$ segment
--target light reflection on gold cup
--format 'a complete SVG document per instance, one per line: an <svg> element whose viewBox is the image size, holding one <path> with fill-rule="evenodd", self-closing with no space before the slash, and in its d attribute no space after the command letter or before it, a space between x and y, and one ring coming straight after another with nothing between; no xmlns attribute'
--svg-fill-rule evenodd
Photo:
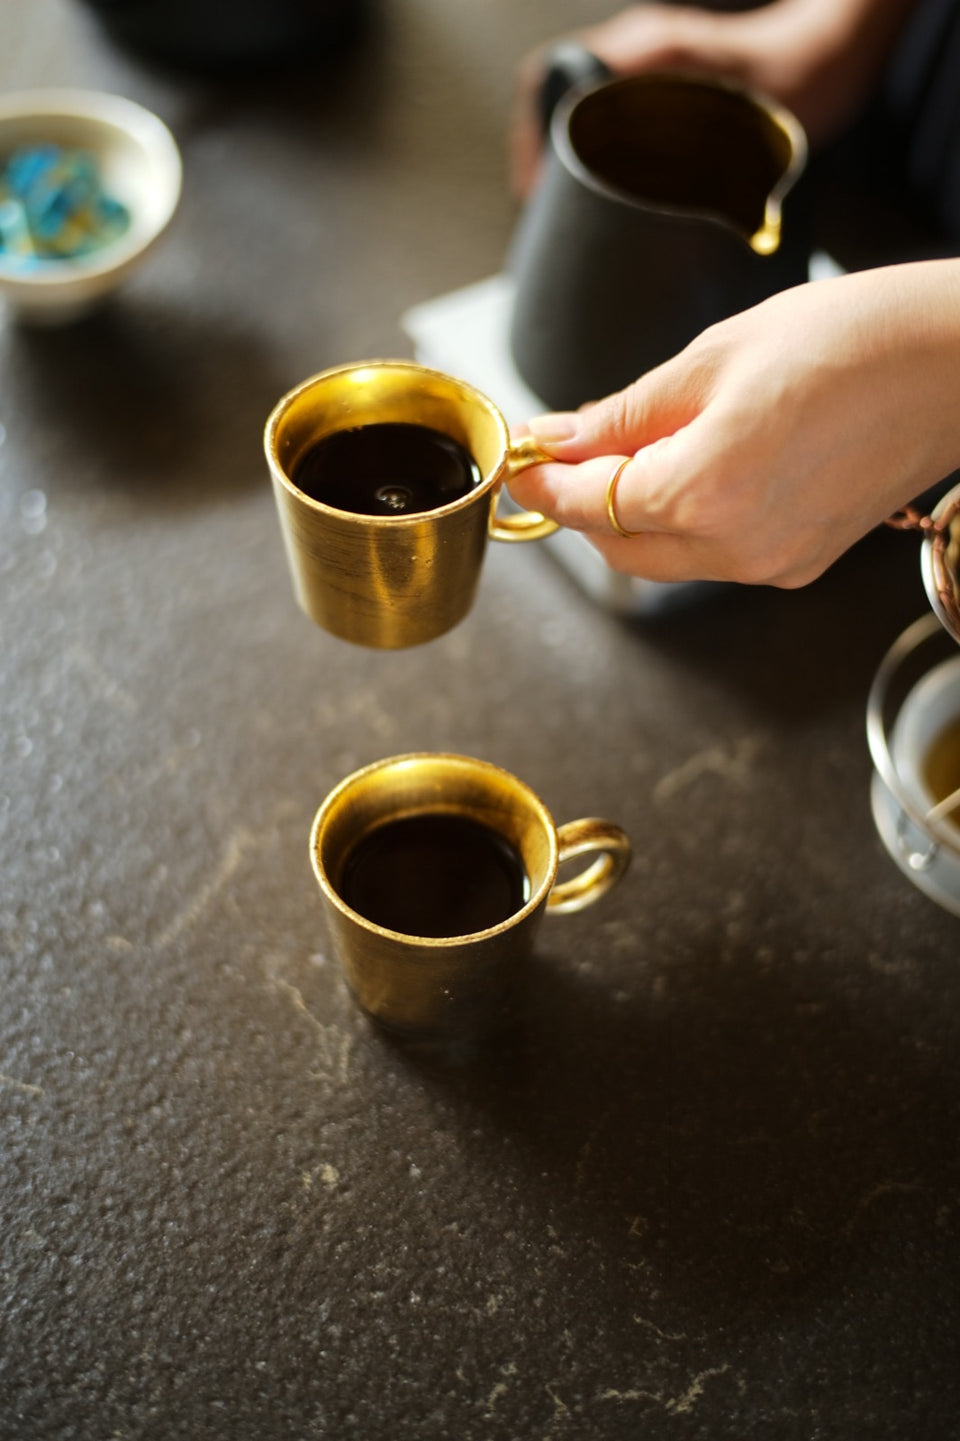
<svg viewBox="0 0 960 1441"><path fill-rule="evenodd" d="M375 648L402 648L431 640L457 625L472 605L488 537L506 541L535 540L554 531L555 523L528 511L497 516L496 501L501 485L517 471L546 458L530 440L511 443L505 420L491 400L463 381L409 361L377 360L327 370L302 382L278 401L265 428L265 448L295 595L301 607L319 626L343 639ZM468 495L433 510L393 516L368 516L332 508L300 491L291 478L301 457L315 442L336 431L376 423L412 423L436 429L464 445L478 463L482 480Z"/></svg>
<svg viewBox="0 0 960 1441"><path fill-rule="evenodd" d="M348 985L361 1008L389 1029L422 1037L473 1035L492 1028L503 1015L514 982L532 950L543 914L576 912L594 903L622 877L631 856L627 834L611 822L590 818L556 826L541 799L520 779L488 762L449 753L413 753L380 760L348 776L327 796L315 816L310 839L310 858L322 895L328 928ZM529 882L529 895L522 907L499 924L474 934L441 938L412 936L386 929L353 910L341 896L345 865L354 847L377 826L388 820L436 811L470 818L500 833L519 852ZM592 858L583 870L558 882L558 866L581 856Z"/></svg>

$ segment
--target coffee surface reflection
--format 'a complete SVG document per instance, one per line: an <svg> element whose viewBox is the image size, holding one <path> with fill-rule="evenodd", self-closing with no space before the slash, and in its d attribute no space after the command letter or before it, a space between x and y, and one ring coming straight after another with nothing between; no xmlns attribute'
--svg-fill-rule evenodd
<svg viewBox="0 0 960 1441"><path fill-rule="evenodd" d="M340 889L346 903L375 924L406 935L436 937L469 935L497 926L523 907L530 894L529 881L518 849L502 834L468 816L440 812L426 812L393 819L379 825L354 845L345 863Z"/></svg>
<svg viewBox="0 0 960 1441"><path fill-rule="evenodd" d="M421 424L384 422L363 425L333 432L310 445L296 465L291 478L298 489L319 502L344 512L375 516L393 516L428 512L463 498L482 481L480 469L470 452L453 437Z"/></svg>

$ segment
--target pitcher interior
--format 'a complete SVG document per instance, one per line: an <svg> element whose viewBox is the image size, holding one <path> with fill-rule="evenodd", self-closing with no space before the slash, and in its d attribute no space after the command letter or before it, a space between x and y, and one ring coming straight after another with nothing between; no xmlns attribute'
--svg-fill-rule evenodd
<svg viewBox="0 0 960 1441"><path fill-rule="evenodd" d="M764 227L768 197L784 179L794 159L793 140L774 115L740 91L711 83L666 76L640 77L602 87L584 96L572 111L569 123L570 142L579 160L598 180L641 203L716 216L749 238Z"/></svg>

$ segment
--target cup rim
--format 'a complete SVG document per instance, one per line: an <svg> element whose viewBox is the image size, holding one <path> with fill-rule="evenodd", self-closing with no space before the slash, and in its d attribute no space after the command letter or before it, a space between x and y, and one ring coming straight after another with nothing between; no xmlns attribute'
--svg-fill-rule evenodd
<svg viewBox="0 0 960 1441"><path fill-rule="evenodd" d="M884 656L874 676L867 699L866 726L868 748L875 772L898 807L917 829L954 860L960 859L960 837L951 823L943 819L929 821L919 795L919 786L910 785L911 777L904 778L894 754L897 748L896 731L901 712L924 679L940 667L929 667L901 701L897 714L888 728L885 715L887 699L902 669L919 649L929 642L942 640L942 631L938 618L929 612L910 625L893 643ZM954 656L939 664L950 664Z"/></svg>
<svg viewBox="0 0 960 1441"><path fill-rule="evenodd" d="M806 166L809 145L804 127L791 111L770 95L736 80L679 68L661 69L580 82L565 93L557 103L550 120L550 136L554 147L564 166L582 183L600 195L647 210L658 210L665 214L691 215L695 213L663 202L641 201L627 190L605 181L581 160L570 139L569 122L574 108L598 92L643 88L653 83L668 82L738 95L766 113L788 136L791 146L791 160L768 195L767 204L779 205L795 184ZM703 211L702 218L720 223L708 211Z"/></svg>
<svg viewBox="0 0 960 1441"><path fill-rule="evenodd" d="M305 378L282 395L269 413L264 430L264 448L270 472L288 492L315 512L376 528L396 529L422 524L425 518L445 515L470 507L498 484L503 474L510 446L509 428L502 413L490 397L466 380L433 367L425 366L414 360L399 358L374 358L329 367ZM478 404L489 416L499 431L501 442L499 459L489 474L466 494L441 506L394 516L371 515L340 509L317 499L299 488L281 464L277 452L276 437L281 421L298 398L317 384L345 374L369 370L407 371L413 375L432 377L458 388Z"/></svg>
<svg viewBox="0 0 960 1441"><path fill-rule="evenodd" d="M515 774L492 762L454 752L415 751L382 758L354 770L329 791L315 814L310 833L310 859L314 875L325 897L343 915L368 932L419 950L426 949L444 952L502 934L512 929L544 903L556 879L559 863L559 848L556 827L551 814L537 794ZM420 762L439 763L453 769L467 768L505 779L514 787L518 787L539 819L548 842L549 858L543 879L522 907L494 926L479 931L443 937L420 936L382 926L350 907L333 884L320 858L320 836L326 820L344 794L358 783L377 772Z"/></svg>

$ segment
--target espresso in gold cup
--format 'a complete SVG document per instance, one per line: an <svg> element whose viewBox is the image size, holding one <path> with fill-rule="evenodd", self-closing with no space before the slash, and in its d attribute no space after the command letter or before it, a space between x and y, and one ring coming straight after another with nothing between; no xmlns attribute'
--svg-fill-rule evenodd
<svg viewBox="0 0 960 1441"><path fill-rule="evenodd" d="M514 472L546 458L529 439L511 444L505 420L489 398L463 381L408 361L378 360L327 370L301 383L278 401L265 426L265 448L295 595L304 612L321 627L343 639L375 648L400 648L427 642L455 626L471 608L488 537L506 541L537 539L555 530L555 523L531 512L496 515L497 493Z"/></svg>
<svg viewBox="0 0 960 1441"><path fill-rule="evenodd" d="M577 911L595 902L620 879L630 860L627 834L610 821L583 819L556 826L542 801L518 778L491 763L450 753L413 753L380 760L348 776L326 798L315 816L310 843L311 862L322 894L329 931L350 990L365 1011L388 1029L423 1037L472 1035L491 1029L503 1015L516 977L532 950L543 915ZM590 858L584 869L558 882L558 865L582 856Z"/></svg>

